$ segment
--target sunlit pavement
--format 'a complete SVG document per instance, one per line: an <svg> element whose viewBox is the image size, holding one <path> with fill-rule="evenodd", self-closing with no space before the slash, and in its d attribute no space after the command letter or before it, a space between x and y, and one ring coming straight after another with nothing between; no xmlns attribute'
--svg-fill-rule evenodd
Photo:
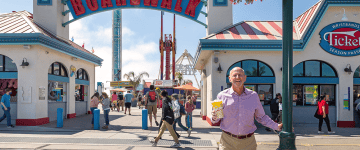
<svg viewBox="0 0 360 150"><path fill-rule="evenodd" d="M109 116L110 122L109 130L93 130L90 123L91 119L91 115L85 115L70 119L65 119L63 128L56 128L56 121L50 123L45 125L32 127L26 126L18 126L12 129L6 128L6 125L0 125L0 148L41 149L125 149L129 150L144 149L163 149L167 148L174 143L169 133L165 132L157 147L152 147L147 138L152 138L156 136L158 127L153 126L146 130L142 130L141 125L141 109L132 106L131 115L125 115L123 111L111 111ZM296 146L298 150L317 149L360 149L360 128L340 128L332 127L336 133L331 135L326 134L317 134L317 124L313 125L295 125L296 142ZM193 130L190 137L187 137L187 133L178 127L176 131L181 135L180 140L182 147L181 149L204 149L215 150L220 139L221 131L218 126L211 126L205 121L200 119L200 109L196 109L193 114ZM279 146L279 136L273 132L269 132L265 131L264 127L259 127L255 134L256 140L258 144L258 150L275 149ZM100 121L102 127L104 119L101 110ZM185 120L182 116L182 123L185 124ZM161 110L158 110L158 114L160 115ZM325 125L322 130L326 130Z"/></svg>

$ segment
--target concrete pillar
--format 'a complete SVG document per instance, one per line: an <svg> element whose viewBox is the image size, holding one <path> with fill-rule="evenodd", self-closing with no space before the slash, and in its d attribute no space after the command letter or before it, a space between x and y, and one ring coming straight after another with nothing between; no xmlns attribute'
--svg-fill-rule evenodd
<svg viewBox="0 0 360 150"><path fill-rule="evenodd" d="M206 6L208 16L206 18L206 23L208 26L206 30L206 35L209 35L217 32L224 28L233 24L232 5L230 1L228 0L212 0L208 0L208 3L207 8ZM214 3L214 1L217 2L221 2L219 3ZM223 1L224 1L226 2L224 3Z"/></svg>
<svg viewBox="0 0 360 150"><path fill-rule="evenodd" d="M45 28L57 36L59 36L65 39L69 39L69 26L62 27L62 23L69 21L69 14L68 14L64 16L61 14L68 9L67 6L61 3L61 0L52 0L52 4L50 5L38 5L37 2L39 0L33 0L33 17L34 21L42 27Z"/></svg>
<svg viewBox="0 0 360 150"><path fill-rule="evenodd" d="M69 92L68 90L69 95L68 104L69 108L67 114L67 118L73 118L75 113L75 74L74 76L69 78ZM78 69L77 67L76 69Z"/></svg>

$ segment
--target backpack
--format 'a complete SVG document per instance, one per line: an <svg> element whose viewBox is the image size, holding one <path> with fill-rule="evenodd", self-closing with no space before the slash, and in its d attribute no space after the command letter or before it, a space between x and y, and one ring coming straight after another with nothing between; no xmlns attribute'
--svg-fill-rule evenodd
<svg viewBox="0 0 360 150"><path fill-rule="evenodd" d="M149 98L150 96L149 101L152 102L156 102L156 95L155 91L149 91Z"/></svg>
<svg viewBox="0 0 360 150"><path fill-rule="evenodd" d="M182 115L186 115L186 112L184 106L180 103L179 102L180 108L180 114Z"/></svg>

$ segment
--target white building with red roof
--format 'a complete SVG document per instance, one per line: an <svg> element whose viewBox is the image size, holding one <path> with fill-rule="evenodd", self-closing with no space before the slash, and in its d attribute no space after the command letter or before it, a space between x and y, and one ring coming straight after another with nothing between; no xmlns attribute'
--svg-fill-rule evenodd
<svg viewBox="0 0 360 150"><path fill-rule="evenodd" d="M359 69L360 49L360 1L356 0L321 0L293 21L293 94L293 122L298 125L309 124L317 124L319 120L313 117L317 107L317 102L322 94L328 99L330 124L340 127L351 127L360 126L359 116L354 112L354 101L360 98L360 73ZM220 25L213 21L208 21L207 36L201 39L195 57L196 63L194 67L201 72L201 89L202 107L201 111L203 118L211 124L211 102L216 99L218 93L227 88L231 88L231 84L228 78L231 68L240 67L244 69L247 76L245 87L257 92L267 114L271 117L268 100L275 98L276 93L282 93L282 21L244 21L234 24L227 18L223 18L219 15L209 18L211 13L216 13L218 9L223 14L227 14L232 17L231 3L219 6L210 1L208 9L208 19L219 20Z"/></svg>
<svg viewBox="0 0 360 150"><path fill-rule="evenodd" d="M60 1L52 1L51 5L44 5L38 4L34 1L34 15L26 11L13 12L0 15L0 96L4 95L4 88L12 88L11 101L11 110L12 124L27 126L32 126L44 124L56 120L57 108L63 108L63 118L73 118L90 112L90 96L94 94L95 90L95 67L101 66L103 60L89 51L69 40L69 26L63 27L62 22L69 20L69 16L62 14L65 7ZM0 116L4 112L1 111ZM3 121L2 124L7 121Z"/></svg>

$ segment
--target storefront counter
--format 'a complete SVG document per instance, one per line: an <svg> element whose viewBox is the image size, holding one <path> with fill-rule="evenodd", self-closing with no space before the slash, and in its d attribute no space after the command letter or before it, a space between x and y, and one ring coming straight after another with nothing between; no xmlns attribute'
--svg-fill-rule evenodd
<svg viewBox="0 0 360 150"><path fill-rule="evenodd" d="M75 110L76 116L80 116L86 114L87 112L87 101L76 101L75 104Z"/></svg>
<svg viewBox="0 0 360 150"><path fill-rule="evenodd" d="M48 115L50 123L52 121L58 120L57 119L57 110L58 108L62 108L63 110L63 118L66 118L65 114L66 112L66 102L58 101L48 101Z"/></svg>

